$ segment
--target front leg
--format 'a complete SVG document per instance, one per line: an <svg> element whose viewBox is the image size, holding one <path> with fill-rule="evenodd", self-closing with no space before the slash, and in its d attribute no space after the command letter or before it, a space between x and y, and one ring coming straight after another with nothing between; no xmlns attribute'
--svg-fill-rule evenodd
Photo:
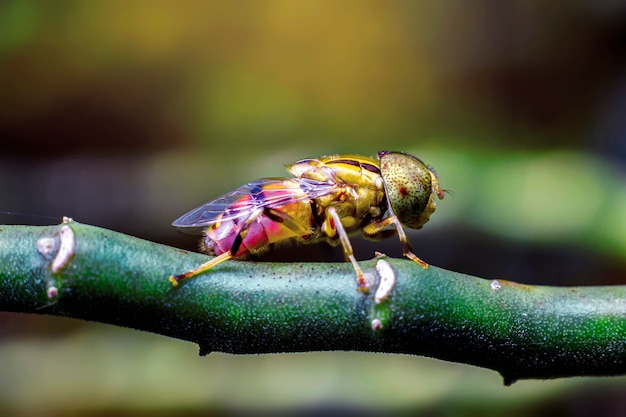
<svg viewBox="0 0 626 417"><path fill-rule="evenodd" d="M395 226L395 230L398 234L398 237L402 245L403 255L412 260L423 268L425 269L429 267L429 265L414 254L409 241L399 220L394 214L381 220L370 223L363 228L362 231L365 236L371 237L377 239L385 236L390 230L383 230L392 225Z"/></svg>

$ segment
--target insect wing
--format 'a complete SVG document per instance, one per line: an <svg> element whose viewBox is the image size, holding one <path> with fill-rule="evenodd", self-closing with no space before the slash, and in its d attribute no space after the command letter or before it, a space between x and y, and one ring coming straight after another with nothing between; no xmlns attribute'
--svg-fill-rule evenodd
<svg viewBox="0 0 626 417"><path fill-rule="evenodd" d="M220 221L244 218L250 215L259 208L275 208L301 201L313 199L334 192L337 187L336 183L294 178L266 178L251 182L212 201L206 203L175 220L172 225L189 233L201 233L203 228Z"/></svg>

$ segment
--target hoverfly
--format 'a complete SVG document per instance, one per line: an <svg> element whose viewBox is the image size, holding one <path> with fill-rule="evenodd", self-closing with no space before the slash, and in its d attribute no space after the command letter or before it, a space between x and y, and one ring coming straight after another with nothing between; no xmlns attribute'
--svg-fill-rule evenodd
<svg viewBox="0 0 626 417"><path fill-rule="evenodd" d="M434 170L415 157L406 153L382 151L378 155L378 160L358 155L336 155L298 161L286 169L294 176L290 178L267 178L256 180L199 207L175 220L172 225L185 231L204 233L201 245L203 251L216 256L204 264L183 274L171 276L170 281L175 287L182 280L198 275L224 261L262 252L273 243L288 240L309 243L325 240L333 245L341 244L356 273L359 289L367 292L367 283L354 255L347 233L360 230L365 237L376 239L384 238L397 233L405 256L426 269L428 265L414 254L402 225L419 230L426 222L437 206L433 197L444 198L444 191L439 186L438 178Z"/></svg>

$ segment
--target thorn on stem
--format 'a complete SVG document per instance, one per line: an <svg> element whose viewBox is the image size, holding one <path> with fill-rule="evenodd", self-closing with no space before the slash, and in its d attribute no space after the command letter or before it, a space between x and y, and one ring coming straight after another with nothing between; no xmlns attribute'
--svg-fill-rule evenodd
<svg viewBox="0 0 626 417"><path fill-rule="evenodd" d="M382 323L380 319L376 318L371 321L371 327L373 331L376 331L382 329Z"/></svg>
<svg viewBox="0 0 626 417"><path fill-rule="evenodd" d="M379 280L379 284L375 293L374 300L376 304L379 304L388 298L392 291L395 285L396 280L395 273L393 269L389 263L385 260L379 259L376 265L376 269L380 278Z"/></svg>
<svg viewBox="0 0 626 417"><path fill-rule="evenodd" d="M49 299L51 299L57 297L58 293L58 288L55 286L49 286L47 289L47 295Z"/></svg>
<svg viewBox="0 0 626 417"><path fill-rule="evenodd" d="M45 258L49 260L53 258L53 254L57 246L57 242L54 238L50 237L43 237L37 240L37 249L40 254Z"/></svg>
<svg viewBox="0 0 626 417"><path fill-rule="evenodd" d="M75 238L72 229L66 225L61 228L60 237L60 241L59 250L57 254L52 263L51 268L53 273L57 273L64 267L68 264L71 258L75 252Z"/></svg>

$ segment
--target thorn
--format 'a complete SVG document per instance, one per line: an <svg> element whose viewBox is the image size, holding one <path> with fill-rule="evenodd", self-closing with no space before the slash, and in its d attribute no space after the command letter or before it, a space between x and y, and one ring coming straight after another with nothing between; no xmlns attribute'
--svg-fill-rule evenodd
<svg viewBox="0 0 626 417"><path fill-rule="evenodd" d="M58 252L56 256L52 262L51 268L53 273L57 273L64 267L68 264L71 258L74 254L75 248L75 238L72 229L66 225L61 228L60 235L60 243Z"/></svg>
<svg viewBox="0 0 626 417"><path fill-rule="evenodd" d="M49 299L55 298L58 294L58 288L55 286L49 286L47 290L47 295Z"/></svg>
<svg viewBox="0 0 626 417"><path fill-rule="evenodd" d="M376 269L380 278L377 290L376 289L374 300L376 304L379 304L388 298L391 293L392 292L396 282L395 272L391 266L387 261L380 259L376 265Z"/></svg>
<svg viewBox="0 0 626 417"><path fill-rule="evenodd" d="M376 331L382 329L382 323L380 319L376 318L371 321L371 327L373 331Z"/></svg>

